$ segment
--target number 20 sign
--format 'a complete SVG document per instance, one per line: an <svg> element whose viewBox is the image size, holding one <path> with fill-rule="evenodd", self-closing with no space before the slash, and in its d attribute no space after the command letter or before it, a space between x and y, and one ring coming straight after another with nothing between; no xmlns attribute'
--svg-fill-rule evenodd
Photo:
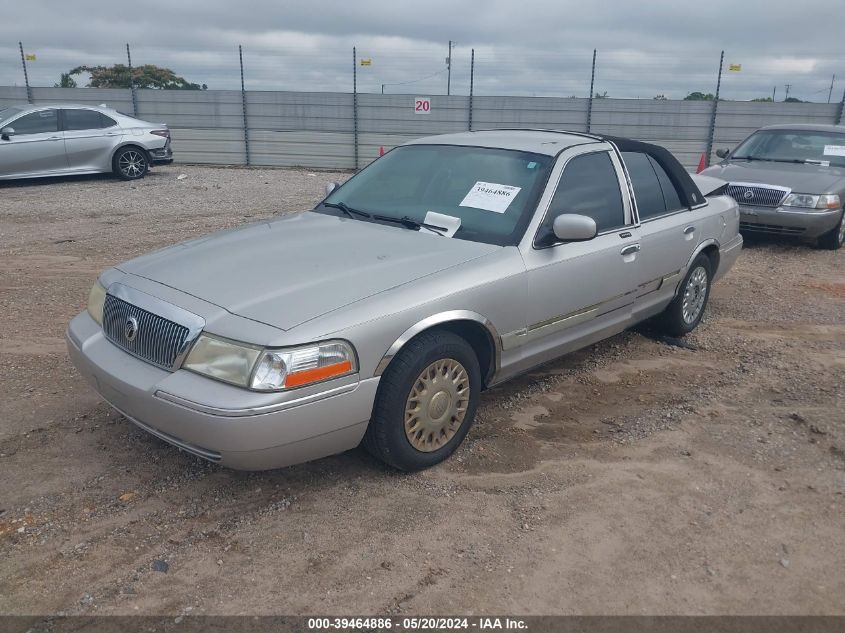
<svg viewBox="0 0 845 633"><path fill-rule="evenodd" d="M415 114L430 114L431 110L431 97L416 97L414 101L414 110Z"/></svg>

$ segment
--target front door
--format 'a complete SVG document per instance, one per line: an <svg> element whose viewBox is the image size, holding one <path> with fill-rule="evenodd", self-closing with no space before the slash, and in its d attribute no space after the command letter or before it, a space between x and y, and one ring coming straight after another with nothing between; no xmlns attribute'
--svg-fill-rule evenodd
<svg viewBox="0 0 845 633"><path fill-rule="evenodd" d="M617 157L609 152L585 150L567 160L546 215L541 223L532 249L524 254L529 284L530 300L526 308L526 329L504 341L503 345L522 348L526 367L555 357L624 329L629 323L639 281L638 270L640 253L639 232L634 225L629 201L622 194L622 184L619 179L620 167ZM555 239L552 227L555 217L564 213L582 214L596 220L598 235L589 241L562 243Z"/></svg>
<svg viewBox="0 0 845 633"><path fill-rule="evenodd" d="M59 131L58 110L49 108L26 114L10 122L6 123L5 127L14 129L14 133L6 138L0 138L0 177L22 177L32 175L49 175L50 173L67 171L67 163L62 132Z"/></svg>

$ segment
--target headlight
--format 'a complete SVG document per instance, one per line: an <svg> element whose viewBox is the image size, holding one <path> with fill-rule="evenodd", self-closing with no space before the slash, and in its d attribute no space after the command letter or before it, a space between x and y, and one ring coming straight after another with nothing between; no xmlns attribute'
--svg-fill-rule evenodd
<svg viewBox="0 0 845 633"><path fill-rule="evenodd" d="M87 309L90 315L98 324L102 325L103 315L103 310L106 293L106 290L98 280L92 287L89 294Z"/></svg>
<svg viewBox="0 0 845 633"><path fill-rule="evenodd" d="M197 340L183 365L187 369L220 380L259 391L278 391L313 384L352 373L358 369L354 349L345 341L329 341L300 347L283 349L264 349L219 338L212 335L203 334Z"/></svg>
<svg viewBox="0 0 845 633"><path fill-rule="evenodd" d="M222 381L246 387L249 383L250 376L256 361L261 353L261 348L245 345L209 335L203 334L197 339L182 367Z"/></svg>
<svg viewBox="0 0 845 633"><path fill-rule="evenodd" d="M841 203L838 195L832 195L828 194L822 195L818 195L795 193L790 193L783 202L781 206L826 210L839 208Z"/></svg>

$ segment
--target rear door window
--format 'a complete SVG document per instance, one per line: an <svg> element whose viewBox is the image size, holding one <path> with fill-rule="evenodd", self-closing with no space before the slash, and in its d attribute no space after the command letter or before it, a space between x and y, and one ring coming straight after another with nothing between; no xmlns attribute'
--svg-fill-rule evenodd
<svg viewBox="0 0 845 633"><path fill-rule="evenodd" d="M641 152L623 152L622 155L634 189L640 220L646 220L679 210L684 208L676 189L663 168L650 156Z"/></svg>
<svg viewBox="0 0 845 633"><path fill-rule="evenodd" d="M97 111L84 109L63 109L64 123L64 129L68 131L89 130L102 129L116 124L113 120Z"/></svg>

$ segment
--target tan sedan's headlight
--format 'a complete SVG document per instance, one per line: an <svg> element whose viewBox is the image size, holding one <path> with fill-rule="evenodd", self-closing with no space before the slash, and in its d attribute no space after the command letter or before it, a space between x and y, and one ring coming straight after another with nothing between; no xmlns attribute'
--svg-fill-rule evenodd
<svg viewBox="0 0 845 633"><path fill-rule="evenodd" d="M820 195L796 193L789 193L782 203L782 206L795 207L804 209L828 211L840 208L841 202L839 196L834 194L826 194Z"/></svg>
<svg viewBox="0 0 845 633"><path fill-rule="evenodd" d="M193 346L183 366L186 369L220 380L259 391L280 391L313 384L357 372L357 360L352 346L344 341L329 341L292 348L280 349L263 349L203 334Z"/></svg>
<svg viewBox="0 0 845 633"><path fill-rule="evenodd" d="M103 315L103 310L106 294L106 290L102 284L98 280L91 288L88 299L87 310L90 315L98 324L102 325Z"/></svg>

